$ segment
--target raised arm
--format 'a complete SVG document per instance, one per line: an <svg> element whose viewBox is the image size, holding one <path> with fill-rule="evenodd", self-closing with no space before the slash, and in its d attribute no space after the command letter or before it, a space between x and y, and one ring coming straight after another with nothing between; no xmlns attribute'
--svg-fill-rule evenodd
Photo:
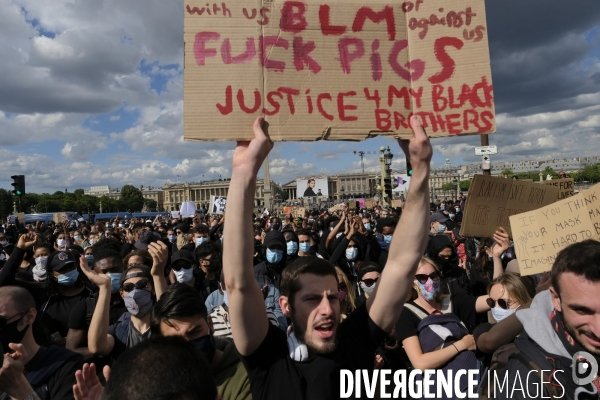
<svg viewBox="0 0 600 400"><path fill-rule="evenodd" d="M156 294L157 300L159 300L162 295L167 289L167 283L164 272L168 259L168 247L161 241L153 243L149 243L148 250L151 255L153 260L153 264L151 269L151 273Z"/></svg>
<svg viewBox="0 0 600 400"><path fill-rule="evenodd" d="M231 324L237 328L231 332L237 349L241 355L246 356L251 354L260 346L267 334L269 325L265 308L263 294L255 280L253 266L254 242L253 224L251 216L253 212L257 173L273 145L262 129L263 117L258 117L253 125L254 139L250 142L238 142L233 158L232 167L232 176L229 188L226 220L224 234L223 268L228 296Z"/></svg>
<svg viewBox="0 0 600 400"><path fill-rule="evenodd" d="M405 300L412 287L415 274L426 245L429 222L429 188L428 184L432 147L418 118L414 115L411 119L411 126L414 132L414 137L409 140L399 140L400 145L413 168L413 173L404 210L396 228L389 250L387 263L374 293L367 301L367 307L371 318L383 331L390 332L400 315Z"/></svg>
<svg viewBox="0 0 600 400"><path fill-rule="evenodd" d="M504 228L501 227L495 232L494 237L495 243L492 248L493 258L493 279L494 279L503 274L504 270L501 257L504 252L510 247L510 239L508 234Z"/></svg>

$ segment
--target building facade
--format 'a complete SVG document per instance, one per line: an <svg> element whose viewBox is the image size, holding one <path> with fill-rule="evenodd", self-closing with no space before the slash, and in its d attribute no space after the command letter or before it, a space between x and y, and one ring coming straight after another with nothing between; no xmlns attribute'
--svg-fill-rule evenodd
<svg viewBox="0 0 600 400"><path fill-rule="evenodd" d="M145 199L152 200L157 203L156 211L164 211L164 193L162 189L156 188L150 186L146 187L141 186L140 189L144 198Z"/></svg>
<svg viewBox="0 0 600 400"><path fill-rule="evenodd" d="M202 208L209 209L212 196L227 197L230 183L230 179L222 179L220 180L164 185L162 189L164 198L164 209L167 211L174 211L179 210L183 202L193 201L198 209ZM258 179L255 194L255 208L264 207L264 179ZM275 182L271 181L271 197L276 198L280 195L281 189Z"/></svg>

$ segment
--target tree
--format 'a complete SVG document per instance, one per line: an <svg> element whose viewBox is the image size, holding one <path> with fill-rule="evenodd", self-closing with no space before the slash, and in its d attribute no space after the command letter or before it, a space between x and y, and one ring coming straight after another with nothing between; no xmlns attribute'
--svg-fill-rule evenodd
<svg viewBox="0 0 600 400"><path fill-rule="evenodd" d="M501 174L502 176L507 175L508 177L512 177L514 175L513 171L507 168L505 169L501 172Z"/></svg>
<svg viewBox="0 0 600 400"><path fill-rule="evenodd" d="M468 191L470 187L472 181L470 180L462 180L464 181L460 181L459 185L459 189L462 191Z"/></svg>
<svg viewBox="0 0 600 400"><path fill-rule="evenodd" d="M121 190L121 196L120 200L123 207L124 207L123 211L136 212L142 210L144 203L144 198L141 190L131 185L124 185Z"/></svg>
<svg viewBox="0 0 600 400"><path fill-rule="evenodd" d="M454 183L447 183L443 184L441 189L445 191L451 191L455 190L456 186Z"/></svg>
<svg viewBox="0 0 600 400"><path fill-rule="evenodd" d="M554 169L549 166L545 166L547 167L541 172L544 174L544 180L549 175L554 179L558 178L558 174L554 171Z"/></svg>
<svg viewBox="0 0 600 400"><path fill-rule="evenodd" d="M147 208L148 210L153 211L157 211L158 206L157 201L156 201L152 199L144 199L144 204Z"/></svg>
<svg viewBox="0 0 600 400"><path fill-rule="evenodd" d="M84 196L85 192L84 189L76 189L74 192L74 193L77 197Z"/></svg>

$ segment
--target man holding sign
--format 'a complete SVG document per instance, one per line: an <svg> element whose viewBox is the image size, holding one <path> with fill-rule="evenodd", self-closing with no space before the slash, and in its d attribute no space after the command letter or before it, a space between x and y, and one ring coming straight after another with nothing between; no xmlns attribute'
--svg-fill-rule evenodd
<svg viewBox="0 0 600 400"><path fill-rule="evenodd" d="M225 232L226 250L223 254L223 264L227 290L233 337L251 381L253 399L338 399L340 369L357 369L373 371L375 349L393 328L402 310L404 302L412 287L413 278L426 244L429 194L428 181L432 149L424 130L418 119L413 116L411 123L415 133L414 138L399 142L414 169L411 187L404 211L391 244L388 260L375 290L364 305L357 308L340 326L340 303L337 274L333 265L326 261L315 257L301 257L283 270L280 304L284 314L292 320L293 331L287 338L285 333L269 324L264 306L264 299L251 268L254 245L252 237L252 221L247 216L252 213L256 181L256 174L273 145L262 130L262 118L258 118L254 125L254 139L250 142L239 142L233 158L232 176L229 194L229 209Z"/></svg>

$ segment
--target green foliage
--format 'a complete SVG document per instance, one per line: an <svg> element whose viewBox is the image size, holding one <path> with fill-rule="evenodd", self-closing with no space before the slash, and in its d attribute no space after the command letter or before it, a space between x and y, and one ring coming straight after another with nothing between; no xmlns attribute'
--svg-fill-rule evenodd
<svg viewBox="0 0 600 400"><path fill-rule="evenodd" d="M455 183L450 183L452 182L443 184L441 189L445 191L451 191L456 190L456 187Z"/></svg>
<svg viewBox="0 0 600 400"><path fill-rule="evenodd" d="M133 212L137 212L142 210L144 203L144 198L141 190L131 185L124 185L121 190L121 196L120 200L121 204L124 208L123 211Z"/></svg>
<svg viewBox="0 0 600 400"><path fill-rule="evenodd" d="M513 171L507 168L501 172L501 176L506 175L509 177L512 177L514 175Z"/></svg>
<svg viewBox="0 0 600 400"><path fill-rule="evenodd" d="M157 211L157 209L158 205L156 200L150 199L144 199L144 206L146 206L149 211Z"/></svg>
<svg viewBox="0 0 600 400"><path fill-rule="evenodd" d="M470 187L472 181L470 180L462 180L464 181L460 181L459 185L459 189L462 191L468 191Z"/></svg>

